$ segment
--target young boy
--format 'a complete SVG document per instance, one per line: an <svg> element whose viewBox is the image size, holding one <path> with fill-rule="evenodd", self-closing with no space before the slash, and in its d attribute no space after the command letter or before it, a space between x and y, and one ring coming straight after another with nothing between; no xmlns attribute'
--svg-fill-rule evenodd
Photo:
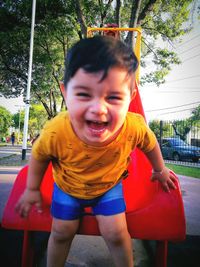
<svg viewBox="0 0 200 267"><path fill-rule="evenodd" d="M79 226L79 221L84 207L91 206L98 223L100 231L108 246L116 266L121 267L133 267L133 260L131 239L127 229L125 214L125 205L122 190L122 181L128 165L131 151L138 147L144 152L150 161L154 170L152 180L159 180L164 190L168 192L170 188L175 189L174 180L164 164L158 144L153 133L147 126L141 115L128 112L129 105L135 94L134 82L138 61L132 50L118 40L111 37L99 36L81 40L73 46L66 60L64 83L62 87L68 111L63 112L47 123L40 135L33 145L26 189L15 207L21 216L26 217L33 203L41 210L40 184L45 171L51 160L53 165L53 174L55 182L51 210L53 219L51 232L48 244L47 267L59 267L64 266L71 244Z"/></svg>

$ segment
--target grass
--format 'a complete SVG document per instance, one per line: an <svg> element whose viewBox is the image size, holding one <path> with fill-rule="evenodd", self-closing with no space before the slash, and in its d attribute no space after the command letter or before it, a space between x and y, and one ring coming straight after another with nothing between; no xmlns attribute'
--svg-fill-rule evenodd
<svg viewBox="0 0 200 267"><path fill-rule="evenodd" d="M7 146L7 143L4 143L0 142L0 147L2 147Z"/></svg>
<svg viewBox="0 0 200 267"><path fill-rule="evenodd" d="M177 174L184 175L184 176L188 176L196 178L200 178L200 168L195 167L191 167L183 166L172 164L166 163L166 166Z"/></svg>

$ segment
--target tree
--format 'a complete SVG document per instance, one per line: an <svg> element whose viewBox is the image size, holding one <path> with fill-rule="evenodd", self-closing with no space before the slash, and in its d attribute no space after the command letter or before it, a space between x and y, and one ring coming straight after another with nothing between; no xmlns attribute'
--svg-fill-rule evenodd
<svg viewBox="0 0 200 267"><path fill-rule="evenodd" d="M179 120L174 122L173 123L173 128L175 132L175 134L181 138L182 140L186 140L188 134L194 126L196 129L200 129L200 105L198 106L192 110L192 114L188 119L180 121Z"/></svg>
<svg viewBox="0 0 200 267"><path fill-rule="evenodd" d="M66 14L70 12L60 0L55 1L37 1L37 11L35 31L33 69L31 90L33 103L41 103L45 108L49 118L55 116L58 110L57 103L63 106L62 96L59 87L59 81L62 80L64 56L68 46L74 41L74 30L71 24L66 23L67 18ZM0 74L0 94L6 97L15 97L26 93L27 73L28 62L30 29L31 11L31 1L21 0L23 1L2 1L0 11L0 15L3 19L2 30L0 34L0 59L1 63Z"/></svg>
<svg viewBox="0 0 200 267"><path fill-rule="evenodd" d="M0 136L1 138L6 136L7 135L8 135L9 126L10 128L12 125L12 116L10 112L5 108L1 106L0 107Z"/></svg>
<svg viewBox="0 0 200 267"><path fill-rule="evenodd" d="M162 137L166 137L170 136L170 124L166 123L163 123L163 121L155 120L154 120L149 123L150 130L151 129L153 131L156 136L156 137L159 141Z"/></svg>
<svg viewBox="0 0 200 267"><path fill-rule="evenodd" d="M30 137L30 139L34 138L37 134L39 134L45 123L48 119L47 113L46 112L44 108L41 104L34 104L36 105L31 105L30 109L28 129L28 133ZM17 113L16 113L12 116L15 128L20 130L19 136L20 135L21 136L24 126L24 118L25 114L24 110L22 110Z"/></svg>
<svg viewBox="0 0 200 267"><path fill-rule="evenodd" d="M164 82L164 78L169 72L173 64L179 64L180 62L176 54L169 49L157 47L156 40L160 38L164 42L171 43L178 38L189 31L190 27L183 26L189 17L189 9L193 0L174 0L170 1L152 0L142 0L132 1L128 0L120 1L106 0L108 1L98 0L79 0L75 1L69 0L37 0L36 19L34 44L32 85L31 89L32 95L30 100L34 103L40 103L44 106L49 118L55 116L57 112L61 110L64 104L62 95L59 87L59 83L63 78L63 64L66 53L74 42L86 36L86 26L102 26L107 23L116 22L121 26L128 27L142 27L143 34L142 43L142 54L141 65L145 68L145 58L151 56L155 67L154 71L143 75L140 83L153 82L159 85ZM28 62L31 15L31 1L24 0L16 1L3 0L0 4L1 31L0 36L0 95L7 97L15 97L26 93L27 74ZM122 34L122 39L131 46L134 38L131 34Z"/></svg>
<svg viewBox="0 0 200 267"><path fill-rule="evenodd" d="M14 129L18 129L17 139L18 141L19 142L22 136L22 134L24 126L24 121L25 113L23 109L22 111L20 106L19 112L12 115L12 119L14 124L13 126L16 128Z"/></svg>
<svg viewBox="0 0 200 267"><path fill-rule="evenodd" d="M192 114L190 118L189 119L193 122L199 122L200 124L200 105L198 106L192 110Z"/></svg>
<svg viewBox="0 0 200 267"><path fill-rule="evenodd" d="M45 123L48 119L47 115L43 106L41 105L32 105L30 109L30 113L29 126L29 134L31 139L38 135L39 134L41 129L42 129Z"/></svg>
<svg viewBox="0 0 200 267"><path fill-rule="evenodd" d="M176 120L178 121L174 121L172 124L173 130L174 128L175 135L181 137L179 138L185 141L187 137L187 135L190 131L191 127L192 126L190 121L188 120L184 120L186 121L180 120L182 121Z"/></svg>

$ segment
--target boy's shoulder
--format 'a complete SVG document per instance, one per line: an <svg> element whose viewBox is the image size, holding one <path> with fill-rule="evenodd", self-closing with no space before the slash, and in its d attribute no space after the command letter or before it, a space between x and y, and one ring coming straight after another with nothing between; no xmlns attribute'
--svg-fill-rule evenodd
<svg viewBox="0 0 200 267"><path fill-rule="evenodd" d="M127 126L129 129L133 129L134 131L138 131L145 130L145 132L147 128L149 128L146 122L144 117L140 114L132 112L128 112L127 115L126 120Z"/></svg>
<svg viewBox="0 0 200 267"><path fill-rule="evenodd" d="M63 111L59 112L54 118L51 119L54 120L61 120L66 119L67 116L68 118L68 111Z"/></svg>
<svg viewBox="0 0 200 267"><path fill-rule="evenodd" d="M145 121L144 117L140 114L132 112L128 112L127 115L127 120L133 122L137 123L138 122L145 122Z"/></svg>

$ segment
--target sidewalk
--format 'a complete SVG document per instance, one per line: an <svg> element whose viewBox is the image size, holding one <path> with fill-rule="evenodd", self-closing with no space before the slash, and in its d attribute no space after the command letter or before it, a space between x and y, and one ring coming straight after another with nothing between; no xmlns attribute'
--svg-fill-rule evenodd
<svg viewBox="0 0 200 267"><path fill-rule="evenodd" d="M22 145L17 145L13 146L9 144L5 145L7 146L0 146L0 169L2 165L3 166L21 166L27 164L28 160L30 156L31 151L31 147L29 146L27 147L26 154L26 159L24 160L22 160Z"/></svg>
<svg viewBox="0 0 200 267"><path fill-rule="evenodd" d="M200 265L200 199L199 195L200 191L200 179L197 179L189 177L179 176L183 197L187 227L187 236L185 241L180 243L169 243L168 262L168 267L196 267ZM85 236L77 235L73 242L68 261L65 266L68 267L114 267L105 243L101 237ZM0 261L6 260L5 267L20 267L20 261L23 233L20 231L5 230L0 227ZM155 242L151 241L133 240L134 246L135 267L153 267L153 257ZM2 213L17 172L22 167L12 167L11 174L6 174L8 167L0 166L0 221L1 223ZM37 267L45 267L44 260L45 250L48 238L48 233L36 233L35 245L37 249L38 258L43 259Z"/></svg>

